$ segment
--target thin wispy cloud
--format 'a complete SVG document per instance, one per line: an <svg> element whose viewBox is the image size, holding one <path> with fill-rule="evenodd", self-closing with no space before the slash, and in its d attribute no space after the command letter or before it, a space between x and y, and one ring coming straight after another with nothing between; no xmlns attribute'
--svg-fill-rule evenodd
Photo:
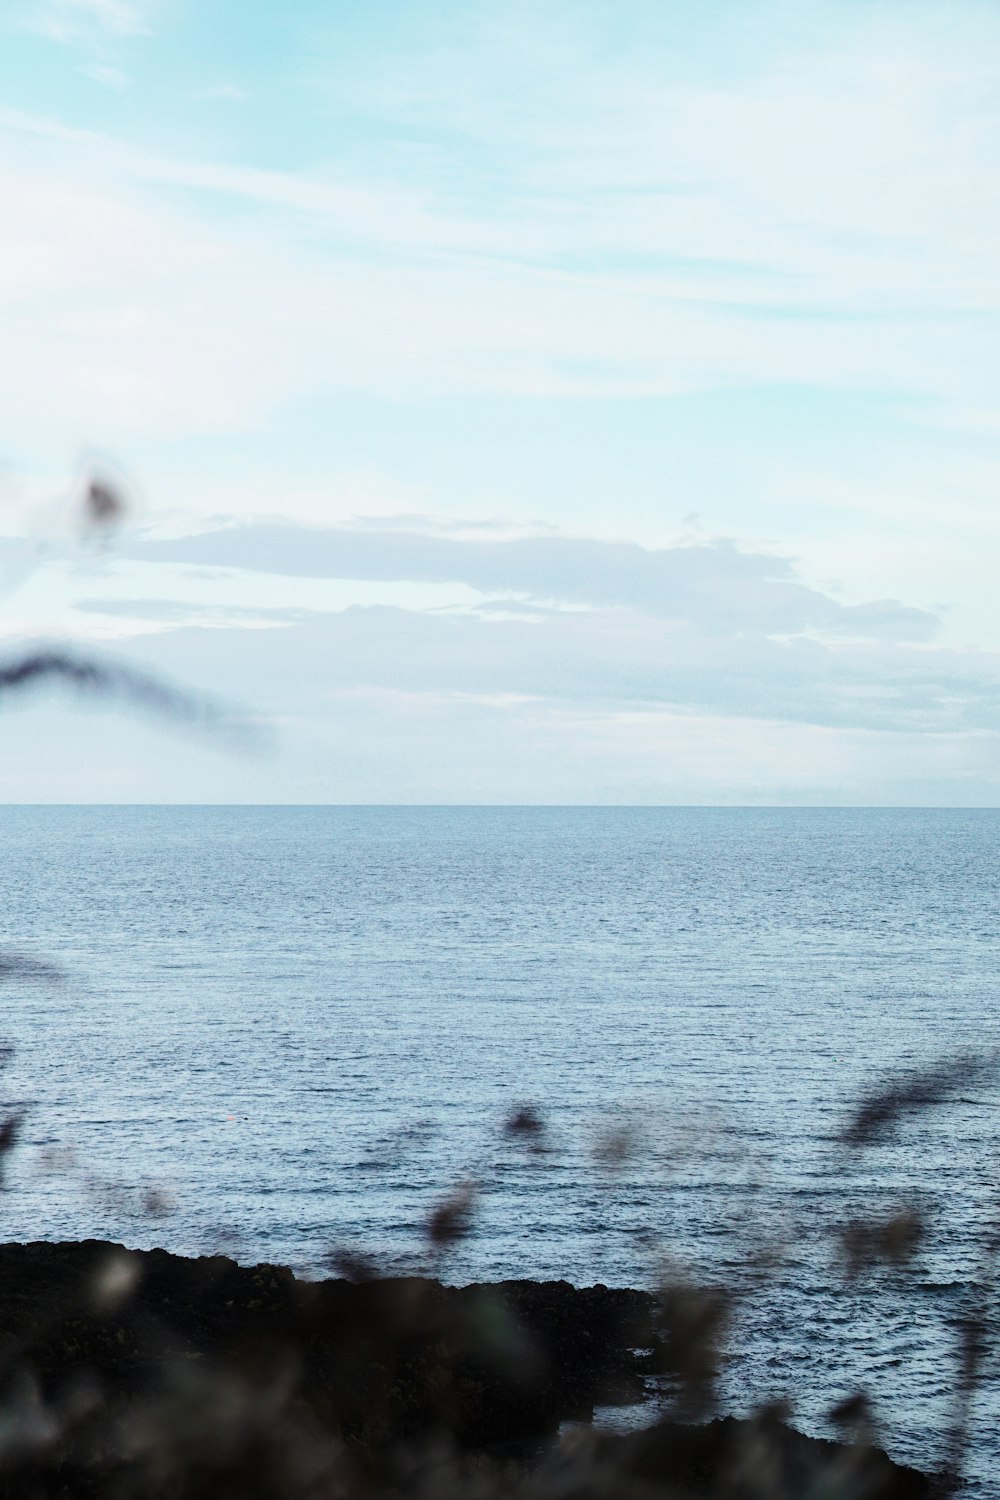
<svg viewBox="0 0 1000 1500"><path fill-rule="evenodd" d="M119 91L127 87L129 82L128 75L121 69L108 64L97 63L84 66L81 70L85 76L106 87Z"/></svg>
<svg viewBox="0 0 1000 1500"><path fill-rule="evenodd" d="M33 12L32 21L36 28L52 40L64 43L71 43L99 38L117 40L148 34L156 0L47 0Z"/></svg>

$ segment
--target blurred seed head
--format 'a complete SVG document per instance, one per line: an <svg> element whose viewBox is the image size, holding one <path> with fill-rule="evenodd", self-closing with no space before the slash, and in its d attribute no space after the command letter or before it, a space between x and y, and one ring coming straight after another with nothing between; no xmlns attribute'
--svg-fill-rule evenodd
<svg viewBox="0 0 1000 1500"><path fill-rule="evenodd" d="M607 1168L616 1169L622 1167L639 1153L640 1141L638 1132L633 1125L626 1123L609 1126L599 1134L594 1146L594 1157L599 1164Z"/></svg>
<svg viewBox="0 0 1000 1500"><path fill-rule="evenodd" d="M6 1159L17 1143L20 1136L24 1116L22 1111L13 1111L0 1124L0 1188L5 1187L6 1165Z"/></svg>
<svg viewBox="0 0 1000 1500"><path fill-rule="evenodd" d="M901 1120L921 1110L944 1103L960 1088L976 1083L996 1073L1000 1064L1000 1053L992 1051L986 1053L964 1053L926 1070L892 1079L862 1101L841 1133L841 1141L850 1147L861 1148L887 1139Z"/></svg>
<svg viewBox="0 0 1000 1500"><path fill-rule="evenodd" d="M142 1211L151 1217L158 1218L167 1217L176 1210L176 1202L172 1194L164 1190L153 1187L146 1190L143 1195L142 1202Z"/></svg>
<svg viewBox="0 0 1000 1500"><path fill-rule="evenodd" d="M78 1153L76 1148L72 1146L47 1146L40 1150L37 1157L38 1166L44 1172L56 1174L75 1170L78 1165Z"/></svg>
<svg viewBox="0 0 1000 1500"><path fill-rule="evenodd" d="M339 1246L330 1251L323 1259L323 1264L338 1275L342 1279L355 1284L361 1284L379 1280L381 1273L377 1263L372 1257Z"/></svg>
<svg viewBox="0 0 1000 1500"><path fill-rule="evenodd" d="M105 1313L111 1312L122 1305L132 1295L141 1278L139 1258L123 1250L108 1255L99 1266L91 1285L91 1294L96 1309Z"/></svg>
<svg viewBox="0 0 1000 1500"><path fill-rule="evenodd" d="M517 1108L507 1119L504 1126L504 1132L507 1136L515 1138L527 1138L538 1140L545 1132L544 1120L534 1106L529 1104Z"/></svg>
<svg viewBox="0 0 1000 1500"><path fill-rule="evenodd" d="M108 529L119 524L127 516L128 507L121 489L106 478L94 477L86 487L84 501L87 523L95 528Z"/></svg>
<svg viewBox="0 0 1000 1500"><path fill-rule="evenodd" d="M54 684L67 684L83 694L114 700L154 713L168 720L225 736L235 748L253 749L265 742L261 725L252 718L202 696L188 692L150 674L121 662L94 654L83 655L70 648L43 645L25 650L0 662L0 694Z"/></svg>
<svg viewBox="0 0 1000 1500"><path fill-rule="evenodd" d="M84 460L81 473L72 493L72 514L83 544L104 544L110 542L136 515L139 509L136 487L114 462L101 455L91 455Z"/></svg>
<svg viewBox="0 0 1000 1500"><path fill-rule="evenodd" d="M658 1299L663 1342L663 1354L666 1364L680 1379L684 1387L682 1406L690 1414L697 1415L711 1408L715 1380L722 1353L722 1342L729 1320L729 1300L724 1292L717 1289L700 1287L684 1282L675 1282L661 1288Z"/></svg>
<svg viewBox="0 0 1000 1500"><path fill-rule="evenodd" d="M14 980L32 983L57 983L65 980L65 973L57 964L9 949L0 951L0 983Z"/></svg>
<svg viewBox="0 0 1000 1500"><path fill-rule="evenodd" d="M458 1189L434 1209L427 1222L427 1235L435 1247L442 1248L465 1237L471 1232L477 1191L475 1184L470 1182L460 1185Z"/></svg>
<svg viewBox="0 0 1000 1500"><path fill-rule="evenodd" d="M828 1414L830 1421L846 1435L862 1436L870 1434L873 1429L872 1411L868 1397L862 1392L858 1392L839 1402L831 1408Z"/></svg>
<svg viewBox="0 0 1000 1500"><path fill-rule="evenodd" d="M965 1385L973 1386L979 1368L989 1349L989 1344L984 1317L974 1313L962 1318L959 1322L960 1369L960 1380Z"/></svg>
<svg viewBox="0 0 1000 1500"><path fill-rule="evenodd" d="M852 1278L880 1264L904 1265L914 1256L923 1238L924 1226L920 1214L914 1209L906 1209L882 1220L854 1220L844 1227L840 1236L840 1248L848 1277Z"/></svg>
<svg viewBox="0 0 1000 1500"><path fill-rule="evenodd" d="M793 1415L793 1407L791 1401L786 1397L778 1397L761 1405L755 1412L756 1419L763 1424L787 1423Z"/></svg>

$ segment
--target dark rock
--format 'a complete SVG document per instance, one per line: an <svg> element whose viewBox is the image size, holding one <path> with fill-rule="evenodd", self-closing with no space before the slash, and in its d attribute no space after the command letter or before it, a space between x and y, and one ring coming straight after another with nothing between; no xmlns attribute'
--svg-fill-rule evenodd
<svg viewBox="0 0 1000 1500"><path fill-rule="evenodd" d="M193 1259L92 1242L0 1246L0 1500L105 1497L124 1500L318 1500L322 1497L493 1497L716 1496L736 1500L785 1500L820 1492L836 1500L924 1500L928 1483L870 1449L813 1442L778 1424L719 1422L700 1428L663 1424L622 1439L592 1433L583 1447L553 1443L562 1420L590 1416L596 1403L639 1401L645 1393L644 1370L675 1364L667 1308L645 1292L522 1281L455 1289L423 1278L297 1281L287 1269L268 1265L241 1267L223 1256Z"/></svg>
<svg viewBox="0 0 1000 1500"><path fill-rule="evenodd" d="M640 1432L621 1436L595 1434L590 1443L589 1466L595 1488L588 1495L640 1495L710 1497L714 1500L799 1500L822 1496L829 1500L931 1500L935 1487L923 1473L892 1463L882 1451L867 1445L849 1445L808 1437L782 1422L767 1417L750 1420L718 1419L698 1426L662 1421Z"/></svg>

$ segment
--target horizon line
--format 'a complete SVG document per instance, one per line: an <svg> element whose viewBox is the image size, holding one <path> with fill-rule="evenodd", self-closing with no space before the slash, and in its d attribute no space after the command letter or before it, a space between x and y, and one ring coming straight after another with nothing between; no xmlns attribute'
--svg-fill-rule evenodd
<svg viewBox="0 0 1000 1500"><path fill-rule="evenodd" d="M0 801L0 809L27 808L215 808L234 809L321 808L345 810L469 810L595 811L612 810L658 811L796 811L971 812L1000 811L1000 803L820 803L753 802L741 803L678 802L468 802L276 801L137 801L25 801Z"/></svg>

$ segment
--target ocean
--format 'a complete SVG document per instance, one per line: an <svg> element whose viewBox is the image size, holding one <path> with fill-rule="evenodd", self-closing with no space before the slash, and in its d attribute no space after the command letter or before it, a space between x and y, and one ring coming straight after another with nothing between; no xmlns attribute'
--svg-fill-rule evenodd
<svg viewBox="0 0 1000 1500"><path fill-rule="evenodd" d="M105 1237L134 1246L279 1262L310 1276L329 1275L343 1254L366 1256L386 1271L423 1270L455 1282L525 1276L644 1287L681 1279L726 1290L732 1306L718 1408L742 1414L764 1400L787 1399L804 1430L830 1434L829 1409L861 1388L871 1397L881 1439L895 1457L929 1469L942 1461L955 1403L961 1321L992 1276L985 1239L998 1211L998 1078L968 1069L935 1105L907 1112L884 1141L852 1148L841 1139L858 1101L889 1079L996 1047L1000 927L1000 811L644 808L0 807L0 1038L10 1050L0 1078L4 1105L26 1110L21 1143L6 1163L3 1240ZM925 1230L911 1260L848 1276L841 1241L847 1224L914 1210ZM997 1494L1000 1469L1000 1365L992 1342L973 1409L970 1493ZM426 1232L433 1210L457 1193L471 1204L470 1234L437 1249ZM518 1110L538 1129L510 1130Z"/></svg>

